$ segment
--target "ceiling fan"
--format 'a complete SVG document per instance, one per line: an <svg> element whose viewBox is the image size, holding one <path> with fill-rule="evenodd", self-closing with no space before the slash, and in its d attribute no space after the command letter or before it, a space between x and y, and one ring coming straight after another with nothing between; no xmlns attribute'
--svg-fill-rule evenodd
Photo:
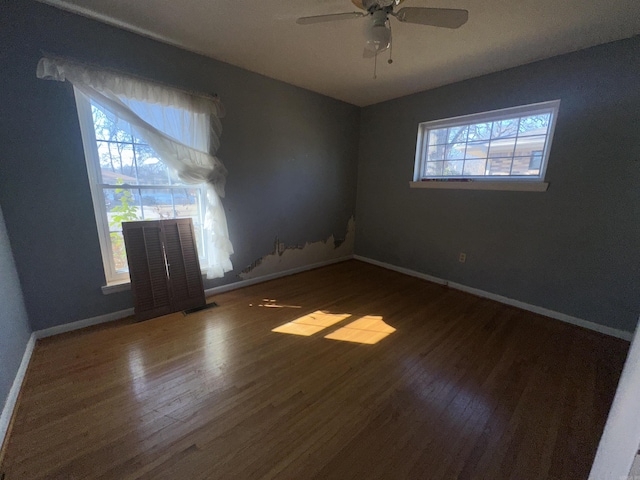
<svg viewBox="0 0 640 480"><path fill-rule="evenodd" d="M353 4L365 12L355 12L331 14L312 16L298 18L296 23L303 25L371 16L372 20L367 32L364 57L374 57L379 53L388 49L391 45L391 31L389 20L389 14L402 22L454 29L458 28L468 21L468 11L461 9L406 7L400 8L397 12L393 9L405 0L351 0Z"/></svg>

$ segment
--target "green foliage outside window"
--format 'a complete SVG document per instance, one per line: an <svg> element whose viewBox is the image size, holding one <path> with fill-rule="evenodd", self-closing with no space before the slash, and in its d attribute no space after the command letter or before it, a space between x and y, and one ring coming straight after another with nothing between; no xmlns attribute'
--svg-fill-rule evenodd
<svg viewBox="0 0 640 480"><path fill-rule="evenodd" d="M122 188L114 189L119 203L111 209L111 218L109 224L110 227L116 227L120 231L112 231L110 234L116 270L122 270L127 267L126 252L124 244L124 240L121 231L122 227L121 224L125 221L134 221L139 219L138 214L138 208L135 203L135 199L130 191ZM122 179L118 178L117 182L118 186L123 184Z"/></svg>

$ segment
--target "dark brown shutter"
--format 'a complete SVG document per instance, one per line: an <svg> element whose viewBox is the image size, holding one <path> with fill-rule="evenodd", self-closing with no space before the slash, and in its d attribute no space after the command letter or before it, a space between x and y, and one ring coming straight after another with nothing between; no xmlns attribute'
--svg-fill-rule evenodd
<svg viewBox="0 0 640 480"><path fill-rule="evenodd" d="M165 242L165 251L169 274L172 300L175 311L201 306L206 303L198 257L196 241L191 219L163 220L163 226Z"/></svg>
<svg viewBox="0 0 640 480"><path fill-rule="evenodd" d="M206 304L197 251L196 241L191 219L176 219L172 220L123 222L123 233L129 266L136 318L142 320Z"/></svg>

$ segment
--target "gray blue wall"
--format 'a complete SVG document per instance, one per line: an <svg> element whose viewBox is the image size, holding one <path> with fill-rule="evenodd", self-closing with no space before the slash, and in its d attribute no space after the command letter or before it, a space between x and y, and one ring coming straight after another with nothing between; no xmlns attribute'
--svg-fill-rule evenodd
<svg viewBox="0 0 640 480"><path fill-rule="evenodd" d="M359 153L356 240L356 254L421 272L615 328L634 331L640 307L640 69L640 36L378 104L362 109ZM412 189L408 186L413 174L417 127L420 122L555 99L562 99L547 172L550 189L545 193ZM467 252L466 263L458 263L458 252Z"/></svg>
<svg viewBox="0 0 640 480"><path fill-rule="evenodd" d="M128 72L190 90L219 94L229 112L223 120L222 146L218 153L229 171L224 203L235 254L232 259L235 269L222 279L206 283L207 288L240 280L237 275L257 259L271 252L275 236L290 245L345 236L348 221L355 211L359 108L292 86L29 0L0 3L0 106L0 144L3 150L0 165L0 197L32 327L37 330L124 309L132 305L130 291L103 296L100 288L105 282L73 93L70 84L39 80L35 76L36 64L44 51Z"/></svg>
<svg viewBox="0 0 640 480"><path fill-rule="evenodd" d="M617 42L417 94L362 109L38 3L29 1L0 3L0 143L3 147L0 163L0 198L32 329L37 330L131 307L130 292L102 295L104 276L73 94L70 85L35 79L35 65L44 51L133 73L190 90L219 93L228 110L219 155L229 170L225 206L235 251L233 272L205 286L210 287L238 281L238 274L255 260L271 252L275 236L290 245L344 236L349 216L357 212L356 253L619 329L633 330L639 309L640 169L640 95L639 38ZM558 98L562 100L547 176L550 191L541 193L410 189L418 122ZM467 252L466 264L456 262L459 251Z"/></svg>
<svg viewBox="0 0 640 480"><path fill-rule="evenodd" d="M18 370L28 341L31 334L19 281L15 266L11 247L7 233L2 212L0 208L0 410L1 412Z"/></svg>

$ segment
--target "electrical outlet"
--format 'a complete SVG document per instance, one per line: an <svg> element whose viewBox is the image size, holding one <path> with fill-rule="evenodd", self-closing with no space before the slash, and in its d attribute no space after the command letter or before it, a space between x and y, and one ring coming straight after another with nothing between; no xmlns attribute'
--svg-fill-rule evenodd
<svg viewBox="0 0 640 480"><path fill-rule="evenodd" d="M462 252L459 255L459 262L461 263L465 263L466 259L466 253Z"/></svg>

